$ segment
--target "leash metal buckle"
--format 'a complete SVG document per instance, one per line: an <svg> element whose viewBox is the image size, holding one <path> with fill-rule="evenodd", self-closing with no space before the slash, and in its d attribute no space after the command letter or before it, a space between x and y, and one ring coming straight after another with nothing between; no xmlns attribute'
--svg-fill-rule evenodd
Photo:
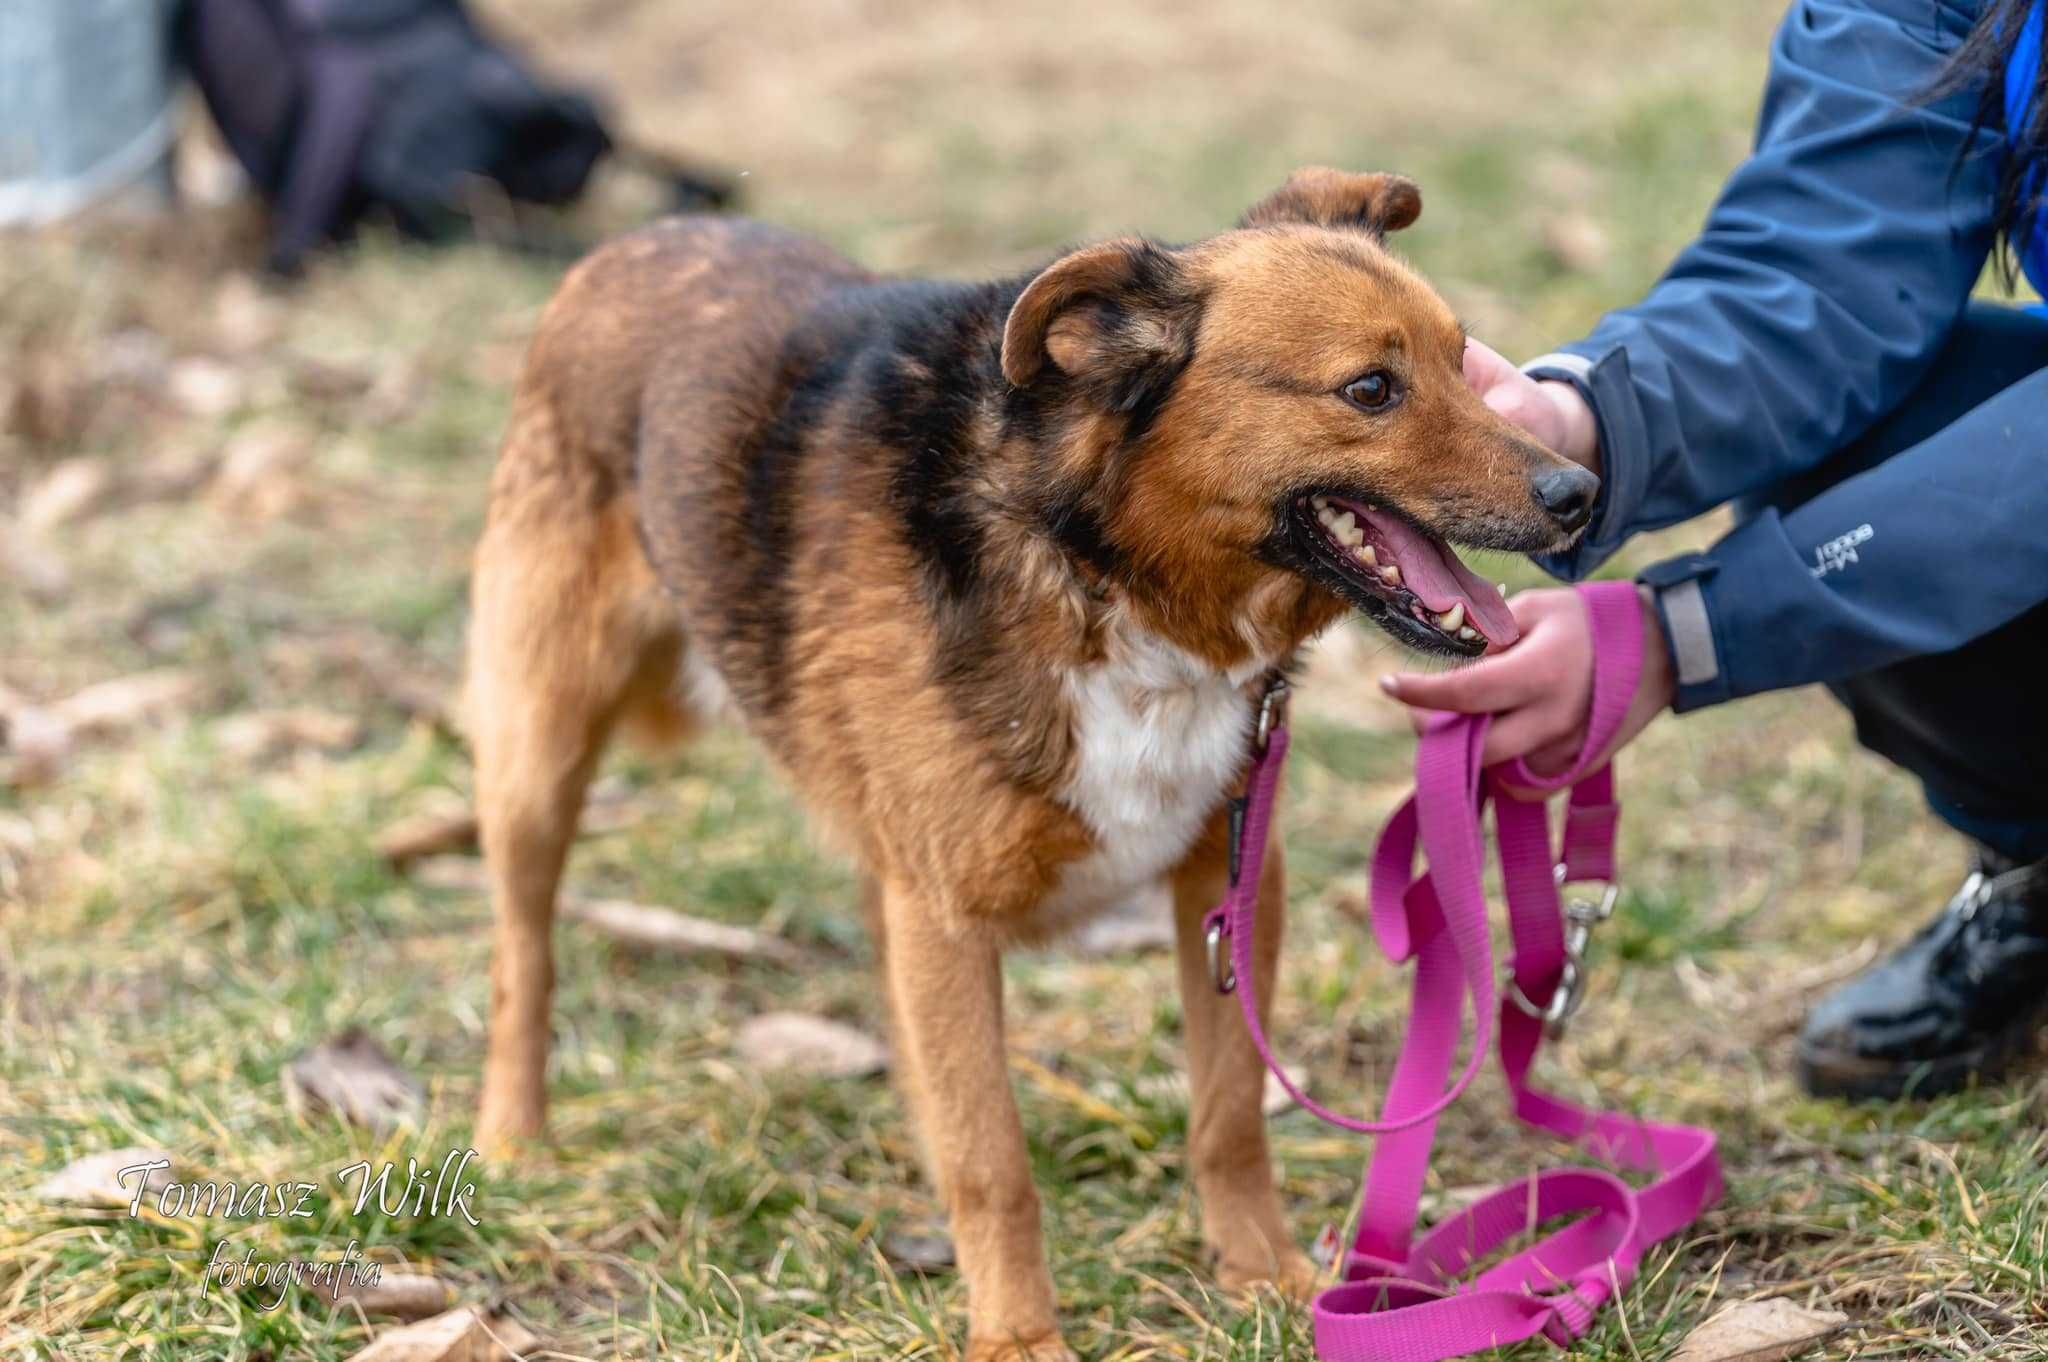
<svg viewBox="0 0 2048 1362"><path fill-rule="evenodd" d="M1575 898L1565 901L1564 963L1548 1002L1540 1005L1531 1001L1517 979L1509 978L1506 993L1510 1002L1526 1015L1543 1023L1547 1037L1560 1039L1584 1001L1587 978L1586 957L1595 927L1612 917L1620 893L1619 884L1603 880L1604 889L1598 900ZM1554 866L1554 880L1561 889L1568 881L1564 863Z"/></svg>

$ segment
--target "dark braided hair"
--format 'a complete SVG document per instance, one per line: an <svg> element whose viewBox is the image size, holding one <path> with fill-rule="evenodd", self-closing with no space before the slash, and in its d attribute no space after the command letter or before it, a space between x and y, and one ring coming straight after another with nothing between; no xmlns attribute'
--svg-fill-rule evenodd
<svg viewBox="0 0 2048 1362"><path fill-rule="evenodd" d="M2029 112L2030 126L2019 136L2009 130L1995 197L1994 228L1998 235L1995 264L2003 284L2011 290L2017 278L2016 246L2027 240L2043 213L2044 167L2048 167L2048 44L2044 44L2039 68L2032 75L2033 94ZM1979 94L1971 134L1987 126L2004 127L2007 68L2035 0L1994 0L1961 46L1951 56L1930 90L1930 97L1937 98L1966 91Z"/></svg>

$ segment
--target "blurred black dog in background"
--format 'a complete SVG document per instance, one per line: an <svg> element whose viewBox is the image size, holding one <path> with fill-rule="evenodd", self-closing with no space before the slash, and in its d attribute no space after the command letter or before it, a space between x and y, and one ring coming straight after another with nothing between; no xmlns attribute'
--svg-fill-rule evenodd
<svg viewBox="0 0 2048 1362"><path fill-rule="evenodd" d="M545 84L522 60L481 29L459 0L183 0L172 31L179 59L192 73L230 149L274 210L268 262L275 271L294 273L311 249L348 238L363 219L380 213L416 240L442 240L477 226L480 216L516 204L564 205L579 197L606 155L656 175L667 185L672 211L726 207L734 195L729 181L639 147L625 146L606 128L590 95ZM575 243L543 241L521 230L507 244L570 256L581 252Z"/></svg>

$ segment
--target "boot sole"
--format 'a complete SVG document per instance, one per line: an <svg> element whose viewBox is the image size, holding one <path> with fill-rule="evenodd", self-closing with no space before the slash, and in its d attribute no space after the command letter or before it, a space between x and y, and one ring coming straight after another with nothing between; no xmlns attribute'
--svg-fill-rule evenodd
<svg viewBox="0 0 2048 1362"><path fill-rule="evenodd" d="M1907 1063L1893 1062L1801 1042L1796 1050L1797 1075L1802 1088L1814 1097L1855 1101L1921 1100L1947 1095L1980 1083L2002 1081L2015 1061L2032 1051L2039 1017L2030 1016L1975 1048L1957 1054Z"/></svg>

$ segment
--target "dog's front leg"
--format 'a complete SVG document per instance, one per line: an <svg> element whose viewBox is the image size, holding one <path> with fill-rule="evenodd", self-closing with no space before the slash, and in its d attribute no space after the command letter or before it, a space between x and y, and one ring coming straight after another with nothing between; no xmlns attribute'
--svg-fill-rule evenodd
<svg viewBox="0 0 2048 1362"><path fill-rule="evenodd" d="M904 1089L921 1129L931 1171L948 1212L959 1264L969 1292L969 1362L1071 1360L1059 1333L1054 1294L1041 1236L1039 1199L1033 1186L1023 1129L1007 1073L998 951L992 941L946 932L934 906L910 890L889 886L882 891L882 916L888 942L884 957Z"/></svg>
<svg viewBox="0 0 2048 1362"><path fill-rule="evenodd" d="M1174 876L1177 952L1190 1080L1189 1158L1201 1205L1204 1239L1217 1257L1219 1281L1232 1290L1270 1282L1295 1299L1307 1298L1316 1284L1317 1271L1288 1235L1273 1177L1261 1107L1265 1068L1243 1019L1237 996L1218 991L1208 958L1203 920L1227 890L1227 833L1221 816ZM1283 928L1285 889L1283 858L1276 839L1266 852L1252 955L1262 1023L1268 1012Z"/></svg>

